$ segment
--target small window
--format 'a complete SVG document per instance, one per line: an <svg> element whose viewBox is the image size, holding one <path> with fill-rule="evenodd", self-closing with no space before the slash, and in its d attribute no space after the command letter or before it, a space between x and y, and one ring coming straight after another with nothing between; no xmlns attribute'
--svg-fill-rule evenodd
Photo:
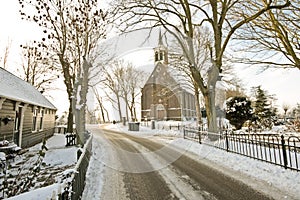
<svg viewBox="0 0 300 200"><path fill-rule="evenodd" d="M155 52L155 61L159 61L159 57L158 52Z"/></svg>
<svg viewBox="0 0 300 200"><path fill-rule="evenodd" d="M159 59L161 62L164 58L163 57L163 52L160 52L160 59Z"/></svg>
<svg viewBox="0 0 300 200"><path fill-rule="evenodd" d="M40 121L39 130L42 130L43 128L43 122L44 114L44 110L41 109L40 112Z"/></svg>
<svg viewBox="0 0 300 200"><path fill-rule="evenodd" d="M35 132L37 131L37 113L38 109L34 108L33 110L33 114L32 127L32 131Z"/></svg>

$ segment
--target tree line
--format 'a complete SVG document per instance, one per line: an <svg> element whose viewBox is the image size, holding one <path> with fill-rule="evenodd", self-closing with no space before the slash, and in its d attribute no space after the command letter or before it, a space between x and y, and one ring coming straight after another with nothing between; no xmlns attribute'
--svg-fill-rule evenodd
<svg viewBox="0 0 300 200"><path fill-rule="evenodd" d="M300 68L299 61L300 42L299 33L300 1L278 0L247 0L243 1L225 0L204 0L200 1L188 0L113 0L105 9L101 7L103 1L89 0L20 0L20 14L22 19L31 21L42 28L44 36L32 44L22 46L26 52L26 58L32 60L31 55L35 55L40 58L38 62L43 69L47 66L51 70L59 71L59 76L63 76L69 100L68 133L73 131L73 114L78 124L79 132L83 132L85 128L86 96L89 87L93 86L102 81L116 97L114 101L120 98L127 99L126 106L130 113L125 115L136 118L133 104L135 100L136 90L132 95L129 84L120 89L113 81L109 81L112 70L106 67L109 59L104 59L105 47L99 46L99 41L105 40L111 30L121 34L147 28L161 27L175 38L178 55L174 59L188 76L196 97L203 95L207 118L209 131L214 132L218 131L215 101L216 97L216 85L226 68L226 64L239 62L264 67ZM198 119L201 119L201 113L198 109ZM128 73L120 69L123 76ZM102 105L104 99L98 99ZM102 106L102 117L105 111ZM115 77L122 76L115 73Z"/></svg>

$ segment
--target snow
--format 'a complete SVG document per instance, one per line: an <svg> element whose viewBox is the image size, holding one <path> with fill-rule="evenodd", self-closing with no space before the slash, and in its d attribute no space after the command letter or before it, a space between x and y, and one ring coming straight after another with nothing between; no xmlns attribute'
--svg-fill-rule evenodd
<svg viewBox="0 0 300 200"><path fill-rule="evenodd" d="M59 189L60 185L61 184L54 184L41 188L28 192L19 195L7 199L12 200L43 200L50 199L53 193L53 191L57 191Z"/></svg>
<svg viewBox="0 0 300 200"><path fill-rule="evenodd" d="M191 155L202 162L208 162L213 167L221 170L228 169L226 173L233 177L237 178L246 183L259 190L265 190L272 188L271 192L278 199L284 198L289 199L299 199L300 189L300 173L296 171L287 170L282 167L256 160L247 157L232 153L228 153L228 152L192 141L183 139L183 135L180 131L170 130L152 130L146 127L140 127L140 131L128 131L128 127L118 124L112 124L105 127L105 128L124 132L142 137L150 137L165 143L168 143L172 145L176 148L181 148L187 150L189 155ZM98 163L97 172L95 172L95 167L89 167L87 179L88 180L87 185L89 185L85 190L85 194L101 194L102 186L97 188L93 187L88 184L94 181L98 181L101 185L104 183L98 179L103 179L104 167L98 159ZM97 154L105 153L104 148L100 151L97 151ZM91 196L85 196L85 199L92 199Z"/></svg>
<svg viewBox="0 0 300 200"><path fill-rule="evenodd" d="M11 73L2 68L0 68L0 91L1 97L7 98L32 104L53 109L56 109L54 105L36 89L31 85L25 81L24 81Z"/></svg>
<svg viewBox="0 0 300 200"><path fill-rule="evenodd" d="M57 175L56 179L56 183L52 184L48 186L32 190L27 192L7 199L20 200L28 199L32 200L49 199L57 194L61 189L63 183L60 183L65 175L71 173L75 172L74 168L77 161L77 153L78 148L74 146L65 148L65 135L61 134L55 133L53 137L49 138L46 142L46 146L48 149L43 160L46 165L48 171L50 166L56 169L61 169L59 168L66 169ZM41 148L42 144L40 143L30 148L28 152L31 153L38 152ZM12 164L18 163L20 158L16 156L16 160ZM30 160L35 160L37 156L37 153ZM25 163L25 165L32 165L32 163Z"/></svg>
<svg viewBox="0 0 300 200"><path fill-rule="evenodd" d="M104 164L101 158L105 153L104 148L104 146L99 144L98 139L96 135L94 135L92 146L92 154L91 156L89 165L86 176L86 186L83 192L82 198L83 200L100 199L101 194L103 186L104 174Z"/></svg>
<svg viewBox="0 0 300 200"><path fill-rule="evenodd" d="M300 189L300 173L292 170L286 170L282 167L235 154L231 153L192 141L183 139L183 135L181 131L167 129L171 125L178 125L178 122L170 122L166 123L162 122L158 125L166 127L164 130L151 130L151 126L147 127L140 126L140 131L128 131L128 127L120 124L114 124L103 126L104 128L123 132L142 137L147 137L154 140L172 145L174 148L186 150L189 156L213 167L221 170L225 173L246 183L259 190L270 191L276 199L299 199ZM93 145L92 154L86 177L86 185L82 199L100 199L103 188L107 167L103 161L103 157L107 156L107 149L100 136L94 134L93 139ZM61 166L76 162L75 154L76 148L63 148L65 144L64 135L60 134L56 134L47 141L46 145L49 149L46 155L45 160L48 164ZM60 184L55 184L19 195L9 199L46 199L51 197L54 191L60 190ZM64 170L63 174L74 173L74 168ZM32 151L40 149L40 144L30 149ZM60 151L63 149L68 149L65 151ZM189 124L187 121L185 124Z"/></svg>
<svg viewBox="0 0 300 200"><path fill-rule="evenodd" d="M76 155L77 148L75 147L70 147L72 148L60 149L51 149L47 151L45 157L43 161L48 165L55 166L60 166L71 165L76 163L77 156Z"/></svg>
<svg viewBox="0 0 300 200"><path fill-rule="evenodd" d="M2 152L0 152L0 161L5 161L6 159L6 154Z"/></svg>

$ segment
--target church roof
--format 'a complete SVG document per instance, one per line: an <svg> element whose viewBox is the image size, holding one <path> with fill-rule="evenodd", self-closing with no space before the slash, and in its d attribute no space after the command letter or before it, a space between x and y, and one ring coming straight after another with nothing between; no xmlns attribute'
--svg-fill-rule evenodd
<svg viewBox="0 0 300 200"><path fill-rule="evenodd" d="M189 93L194 94L191 84L185 75L181 72L171 67L160 62L158 62L154 67L154 68L145 85L149 84L153 84L153 83L162 85L167 87L171 90L178 90L185 91Z"/></svg>
<svg viewBox="0 0 300 200"><path fill-rule="evenodd" d="M180 70L168 65L168 52L167 48L164 44L161 30L159 31L158 42L158 46L154 48L155 53L163 52L162 57L158 54L159 56L155 58L155 65L153 70L145 85L148 84L153 84L153 83L162 85L167 87L171 90L178 90L185 91L189 93L194 94L193 88L189 78L188 78L184 72L180 71Z"/></svg>
<svg viewBox="0 0 300 200"><path fill-rule="evenodd" d="M56 107L34 87L32 85L16 76L2 68L0 68L0 97L31 104L33 105L40 106L52 109L56 109Z"/></svg>

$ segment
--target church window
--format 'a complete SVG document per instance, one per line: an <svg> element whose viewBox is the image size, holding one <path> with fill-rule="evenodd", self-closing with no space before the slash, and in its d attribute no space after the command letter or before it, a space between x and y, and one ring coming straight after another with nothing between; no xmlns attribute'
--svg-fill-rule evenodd
<svg viewBox="0 0 300 200"><path fill-rule="evenodd" d="M158 52L155 52L155 61L158 61L159 60L158 56Z"/></svg>

